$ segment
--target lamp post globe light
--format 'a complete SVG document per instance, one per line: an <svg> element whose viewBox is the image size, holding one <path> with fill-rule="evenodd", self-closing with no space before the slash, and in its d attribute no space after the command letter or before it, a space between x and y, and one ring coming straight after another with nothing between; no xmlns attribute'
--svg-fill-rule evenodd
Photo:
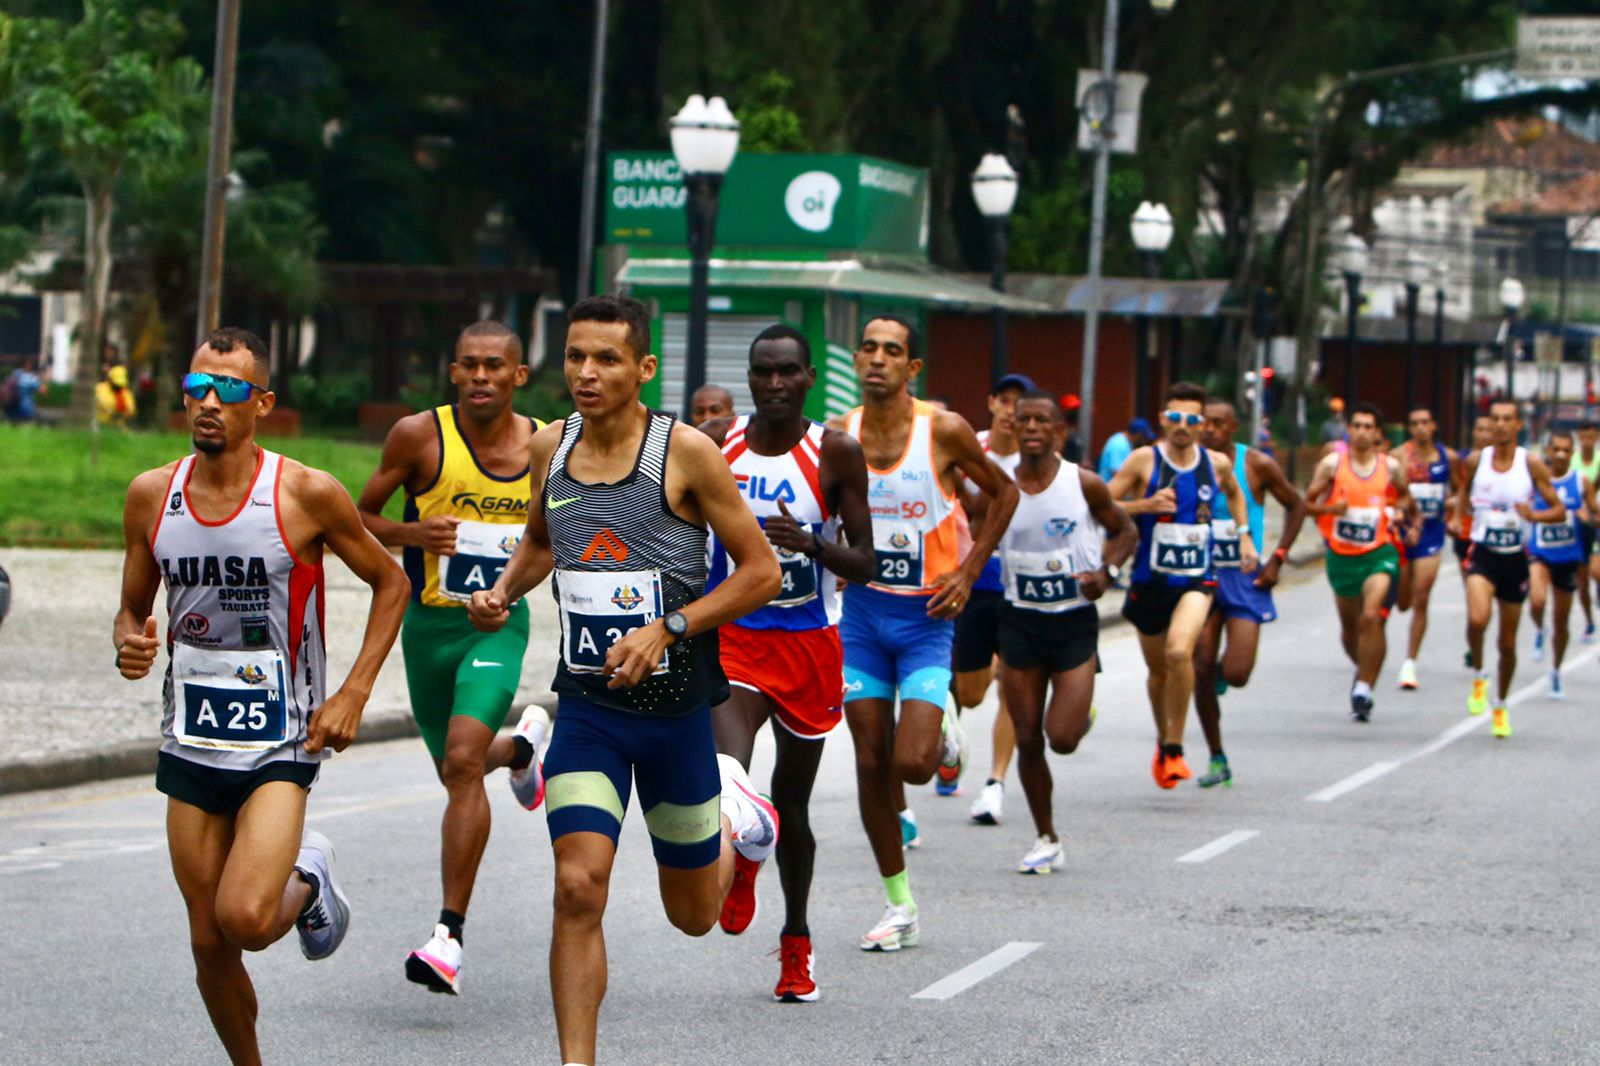
<svg viewBox="0 0 1600 1066"><path fill-rule="evenodd" d="M694 93L670 122L670 142L687 190L688 241L691 258L690 297L683 404L685 417L694 392L705 383L707 351L707 310L709 283L709 260L714 241L720 185L737 152L741 126L722 97L707 98Z"/></svg>
<svg viewBox="0 0 1600 1066"><path fill-rule="evenodd" d="M1406 296L1405 310L1406 318L1407 356L1405 399L1407 416L1418 405L1419 355L1418 351L1417 326L1421 287L1429 277L1429 265L1422 255L1414 249L1408 249L1402 260L1403 283Z"/></svg>
<svg viewBox="0 0 1600 1066"><path fill-rule="evenodd" d="M1007 252L1007 235L1010 215L1014 206L1018 190L1018 176L1003 154L991 153L983 156L970 178L973 198L989 230L991 254L991 289L1003 293ZM1008 340L1006 314L1003 307L995 306L992 318L991 381L997 381L1008 372Z"/></svg>
<svg viewBox="0 0 1600 1066"><path fill-rule="evenodd" d="M1343 398L1347 409L1355 400L1357 386L1358 326L1361 283L1368 264L1368 245L1355 233L1347 233L1339 246L1339 264L1347 290L1347 337L1344 390Z"/></svg>
<svg viewBox="0 0 1600 1066"><path fill-rule="evenodd" d="M1170 245L1174 232L1173 218L1165 205L1143 201L1130 219L1131 235L1147 276L1153 279L1159 277L1161 257ZM1148 389L1151 322L1148 316L1141 316L1135 324L1136 349L1135 402L1137 417L1148 416Z"/></svg>
<svg viewBox="0 0 1600 1066"><path fill-rule="evenodd" d="M1505 399L1515 402L1514 379L1515 345L1511 331L1525 302L1525 289L1521 281L1508 275L1499 285L1499 295L1504 317L1502 350L1505 367Z"/></svg>

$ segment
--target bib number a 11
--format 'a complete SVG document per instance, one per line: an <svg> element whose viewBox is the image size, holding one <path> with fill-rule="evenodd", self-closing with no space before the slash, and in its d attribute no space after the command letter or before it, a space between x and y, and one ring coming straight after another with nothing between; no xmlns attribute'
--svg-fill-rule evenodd
<svg viewBox="0 0 1600 1066"><path fill-rule="evenodd" d="M216 651L177 644L173 650L174 737L182 746L227 751L260 751L278 748L289 741L284 660L275 649L260 651Z"/></svg>
<svg viewBox="0 0 1600 1066"><path fill-rule="evenodd" d="M1152 570L1161 574L1180 577L1202 577L1209 567L1211 549L1209 524L1194 523L1158 522L1153 527L1150 565Z"/></svg>
<svg viewBox="0 0 1600 1066"><path fill-rule="evenodd" d="M562 625L562 654L565 665L574 674L603 674L606 655L610 648L628 634L653 622L664 614L660 573L656 570L613 572L595 572L559 570L557 574L558 602ZM669 669L670 653L668 648L653 674L664 674Z"/></svg>

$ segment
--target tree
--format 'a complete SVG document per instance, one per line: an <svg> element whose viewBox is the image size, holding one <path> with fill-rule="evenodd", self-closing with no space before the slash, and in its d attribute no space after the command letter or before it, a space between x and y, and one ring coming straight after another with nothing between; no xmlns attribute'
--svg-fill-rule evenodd
<svg viewBox="0 0 1600 1066"><path fill-rule="evenodd" d="M44 163L57 163L73 174L84 200L84 269L78 362L69 417L82 423L91 419L104 335L112 265L112 228L119 178L136 175L177 156L189 146L196 118L204 114L207 98L199 65L177 54L184 31L175 17L128 0L84 0L82 19L74 24L51 18L7 19L2 25L12 48L13 107L21 129L23 143Z"/></svg>

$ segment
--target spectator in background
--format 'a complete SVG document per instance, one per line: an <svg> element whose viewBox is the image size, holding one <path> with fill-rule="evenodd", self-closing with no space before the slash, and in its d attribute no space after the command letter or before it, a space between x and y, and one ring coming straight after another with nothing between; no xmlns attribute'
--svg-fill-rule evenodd
<svg viewBox="0 0 1600 1066"><path fill-rule="evenodd" d="M718 385L706 384L697 389L691 399L691 413L690 422L695 428L712 419L728 417L735 415L733 398L728 390Z"/></svg>
<svg viewBox="0 0 1600 1066"><path fill-rule="evenodd" d="M1151 444L1153 437L1152 428L1146 419L1136 417L1129 425L1127 430L1115 433L1107 441L1100 455L1098 467L1099 476L1104 480L1109 481L1135 449Z"/></svg>
<svg viewBox="0 0 1600 1066"><path fill-rule="evenodd" d="M1060 402L1066 423L1066 435L1062 450L1063 458L1075 463L1082 464L1085 450L1079 431L1079 421L1081 405L1081 399L1075 392L1062 395Z"/></svg>
<svg viewBox="0 0 1600 1066"><path fill-rule="evenodd" d="M36 396L42 387L42 379L38 373L36 360L30 359L12 371L0 388L5 416L9 420L17 422L33 421L37 416Z"/></svg>
<svg viewBox="0 0 1600 1066"><path fill-rule="evenodd" d="M1275 458L1275 445L1272 434L1270 421L1267 417L1263 416L1258 427L1257 446L1259 450L1270 458Z"/></svg>
<svg viewBox="0 0 1600 1066"><path fill-rule="evenodd" d="M1344 440L1346 435L1346 427L1343 415L1345 403L1341 397L1334 397L1329 402L1330 413L1328 418L1321 427L1321 440L1324 445Z"/></svg>
<svg viewBox="0 0 1600 1066"><path fill-rule="evenodd" d="M127 367L113 364L106 372L102 380L97 384L95 392L96 408L96 420L103 425L111 425L126 430L129 420L137 413L137 404L133 392L129 387L129 377Z"/></svg>

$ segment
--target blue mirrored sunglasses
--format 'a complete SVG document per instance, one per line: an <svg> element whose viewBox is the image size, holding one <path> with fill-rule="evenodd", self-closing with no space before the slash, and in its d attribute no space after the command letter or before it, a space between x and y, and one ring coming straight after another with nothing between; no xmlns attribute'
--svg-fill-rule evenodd
<svg viewBox="0 0 1600 1066"><path fill-rule="evenodd" d="M1205 420L1203 414L1193 413L1188 413L1170 410L1165 410L1162 417L1168 422L1175 425L1184 424L1193 427L1201 425Z"/></svg>
<svg viewBox="0 0 1600 1066"><path fill-rule="evenodd" d="M266 392L267 390L249 381L233 377L200 372L192 372L184 375L181 388L186 395L202 401L212 389L216 390L219 401L226 404L242 402L250 397L252 390Z"/></svg>

